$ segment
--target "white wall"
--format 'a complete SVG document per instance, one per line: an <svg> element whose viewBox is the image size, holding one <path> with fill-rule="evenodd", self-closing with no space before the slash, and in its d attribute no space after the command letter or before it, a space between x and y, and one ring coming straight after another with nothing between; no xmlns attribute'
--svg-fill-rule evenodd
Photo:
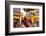
<svg viewBox="0 0 46 36"><path fill-rule="evenodd" d="M4 34L5 34L5 0L0 0L0 36L5 36ZM28 34L28 35L16 35L16 36L46 36L46 33L45 34ZM46 3L46 0L25 0L25 1L29 1L29 2L45 2ZM24 1L24 0L16 0L16 1ZM45 10L46 10L46 7L45 7ZM45 24L45 27L46 27L46 24ZM46 6L46 4L45 5ZM46 11L45 12L46 13ZM14 0L15 1L15 0ZM46 14L45 14L46 15ZM45 20L46 20L46 19ZM46 29L45 30L46 30ZM46 32L46 31L45 31Z"/></svg>

